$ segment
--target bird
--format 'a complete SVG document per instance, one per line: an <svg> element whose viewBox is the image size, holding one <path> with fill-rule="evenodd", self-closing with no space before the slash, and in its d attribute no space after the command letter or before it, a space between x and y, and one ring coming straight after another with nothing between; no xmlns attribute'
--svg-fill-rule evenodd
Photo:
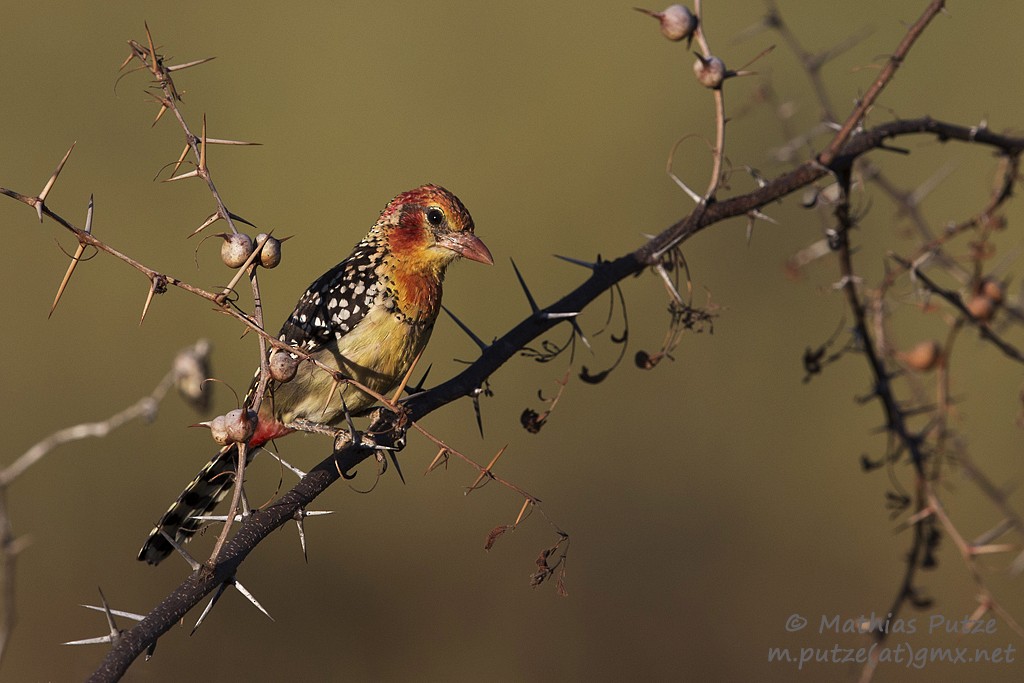
<svg viewBox="0 0 1024 683"><path fill-rule="evenodd" d="M279 332L279 340L304 352L320 362L382 395L391 391L403 379L428 342L441 306L442 284L447 267L461 257L491 266L494 260L482 240L474 234L475 228L471 214L453 193L437 185L427 184L397 195L388 203L370 230L347 257L310 284ZM292 433L297 420L335 427L345 423L348 416L370 409L376 399L349 383L337 384L331 374L309 362L300 362L294 378L287 382L271 381L260 407L247 451L250 460L265 443ZM237 444L227 444L206 464L152 529L137 558L156 566L175 549L162 533L183 544L197 532L202 522L194 517L209 513L232 487L239 449Z"/></svg>

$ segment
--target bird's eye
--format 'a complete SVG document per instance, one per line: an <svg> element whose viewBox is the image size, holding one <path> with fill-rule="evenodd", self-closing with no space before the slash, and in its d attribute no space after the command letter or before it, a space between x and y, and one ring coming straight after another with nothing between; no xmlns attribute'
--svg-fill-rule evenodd
<svg viewBox="0 0 1024 683"><path fill-rule="evenodd" d="M433 207L427 211L426 217L429 223L433 226L438 227L443 223L444 217L444 213L439 208Z"/></svg>

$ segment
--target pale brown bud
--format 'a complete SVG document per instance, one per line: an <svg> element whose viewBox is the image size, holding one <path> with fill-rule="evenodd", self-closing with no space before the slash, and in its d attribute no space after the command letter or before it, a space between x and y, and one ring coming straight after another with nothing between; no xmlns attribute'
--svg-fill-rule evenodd
<svg viewBox="0 0 1024 683"><path fill-rule="evenodd" d="M264 233L259 233L256 238L257 245L265 238L260 253L260 264L265 268L271 269L280 264L281 258L281 241Z"/></svg>
<svg viewBox="0 0 1024 683"><path fill-rule="evenodd" d="M920 342L907 352L900 354L901 360L910 368L922 372L934 369L941 357L941 348L938 342L933 340L928 340Z"/></svg>
<svg viewBox="0 0 1024 683"><path fill-rule="evenodd" d="M242 443L247 442L252 436L255 431L257 420L256 414L252 411L241 409L235 409L223 416L224 418L227 435L231 442Z"/></svg>
<svg viewBox="0 0 1024 683"><path fill-rule="evenodd" d="M232 441L228 435L225 416L221 415L216 417L207 424L211 431L211 435L214 441L220 445L226 445Z"/></svg>
<svg viewBox="0 0 1024 683"><path fill-rule="evenodd" d="M193 345L179 352L175 359L173 366L175 385L180 395L195 408L204 412L208 406L212 391L207 380L210 378L210 365L211 343L205 339L200 339Z"/></svg>
<svg viewBox="0 0 1024 683"><path fill-rule="evenodd" d="M996 303L988 297L982 294L975 294L967 302L966 307L970 314L979 321L986 322L992 318L996 307Z"/></svg>
<svg viewBox="0 0 1024 683"><path fill-rule="evenodd" d="M684 39L691 40L698 25L698 19L687 7L674 3L661 12L657 12L639 8L633 8L659 21L662 34L668 39L674 41L679 41Z"/></svg>
<svg viewBox="0 0 1024 683"><path fill-rule="evenodd" d="M224 242L221 247L221 255L223 263L231 268L240 268L247 260L252 253L253 249L253 243L251 237L243 233L225 233L220 236L224 238Z"/></svg>
<svg viewBox="0 0 1024 683"><path fill-rule="evenodd" d="M717 57L713 56L706 58L697 54L697 59L693 66L694 73L698 81L707 88L714 89L720 88L727 75L727 71L723 61Z"/></svg>
<svg viewBox="0 0 1024 683"><path fill-rule="evenodd" d="M300 359L287 352L276 348L271 354L269 360L269 368L271 377L275 380L284 383L291 381L295 377Z"/></svg>
<svg viewBox="0 0 1024 683"><path fill-rule="evenodd" d="M1002 303L1004 299L1004 287L1002 283L990 278L985 278L982 282L979 291L980 294L990 299L994 304L998 305Z"/></svg>

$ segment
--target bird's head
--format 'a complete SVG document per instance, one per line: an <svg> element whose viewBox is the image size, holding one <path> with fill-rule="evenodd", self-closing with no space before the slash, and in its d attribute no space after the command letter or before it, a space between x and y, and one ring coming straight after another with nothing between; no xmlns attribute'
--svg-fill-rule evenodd
<svg viewBox="0 0 1024 683"><path fill-rule="evenodd" d="M474 222L468 211L459 199L445 188L435 185L424 185L394 197L381 214L381 222L389 226L387 239L391 253L408 267L442 273L448 264L460 257L490 265L493 259L487 247L474 233Z"/></svg>

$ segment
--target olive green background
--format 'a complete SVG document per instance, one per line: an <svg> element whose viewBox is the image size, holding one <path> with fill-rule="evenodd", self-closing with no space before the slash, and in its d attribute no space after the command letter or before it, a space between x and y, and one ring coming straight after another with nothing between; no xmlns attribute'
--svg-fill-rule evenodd
<svg viewBox="0 0 1024 683"><path fill-rule="evenodd" d="M909 541L885 508L888 474L860 472L858 457L883 453L879 406L856 402L871 386L863 359L851 354L805 385L800 355L849 321L827 258L794 283L783 275L786 257L819 238L828 220L791 200L765 209L781 225L759 224L748 246L742 219L718 225L685 246L697 300L721 306L712 334L686 336L671 362L643 372L629 362L637 349L657 350L667 325L665 290L650 274L624 283L630 326L628 359L600 386L571 380L548 425L536 436L519 427L519 414L553 393L569 358L543 365L518 357L493 376L481 441L468 398L429 416L424 426L482 462L508 444L497 471L540 498L549 519L571 534L566 597L527 584L536 556L557 537L539 513L484 553L487 531L515 519L521 501L497 484L464 496L476 473L458 462L423 477L435 449L415 434L401 456L408 485L389 472L371 494L373 467L363 467L351 487L337 484L317 504L337 514L308 522L309 564L304 563L293 526L273 535L246 561L239 578L274 616L274 623L230 591L195 636L187 636L196 615L161 639L154 660L133 665L128 680L174 681L197 675L213 680L853 680L858 666L767 664L768 647L863 647L867 638L817 632L821 617L884 614L897 590ZM230 279L216 257L216 242L183 239L212 211L210 194L197 182L157 184L152 178L181 151L182 137L169 116L153 129L143 73L114 82L129 38L144 40L143 20L177 63L216 54L214 63L178 74L185 114L197 130L205 112L211 136L259 140L263 147L212 150L209 166L230 209L290 240L282 267L261 276L268 320L275 328L308 282L346 255L392 195L426 181L444 184L465 200L497 264L459 263L449 273L445 302L485 340L502 333L529 312L508 260L514 258L542 306L576 285L586 273L551 254L590 259L624 254L692 209L692 204L663 172L668 150L686 134L675 168L696 187L705 187L713 128L711 96L692 81L690 53L625 3L305 3L119 2L73 4L47 1L5 4L0 20L0 186L36 193L71 142L79 142L48 204L82 223L89 193L96 195L95 233L110 244L154 267L209 289ZM32 540L17 564L17 625L0 678L13 681L80 680L101 660L103 647L62 647L61 642L104 633L103 617L77 606L97 603L99 585L115 608L145 613L188 573L177 557L154 569L133 559L149 527L215 449L195 416L172 396L153 423L58 449L11 486L9 504L16 532ZM214 341L216 377L243 391L256 360L256 342L200 300L176 290L158 298L140 328L146 279L104 254L81 266L53 319L46 314L66 263L74 244L52 221L39 226L30 209L5 199L1 203L4 464L56 428L107 417L154 387L178 349L203 335ZM1024 123L1017 27L1024 11L1004 3L954 3L925 36L874 111L870 122L924 115L1018 132ZM965 333L953 361L956 424L976 461L1000 485L1020 484L1019 367ZM840 113L849 109L925 2L789 3L782 9L810 49L826 48L867 27L871 36L826 68L829 91ZM760 76L729 82L729 160L770 176L784 170L770 155L786 139L772 105L753 102L758 86L770 80L781 101L794 103L793 131L815 124L819 111L790 51L782 47L755 65ZM924 205L934 227L964 218L984 204L996 164L990 152L921 138L900 141L913 155L879 154L874 158L909 191L938 171L950 173ZM938 570L919 576L936 607L917 616L918 633L889 643L925 647L1024 645L1002 620L994 636L927 635L929 615L958 619L974 610L976 590L952 544L946 541ZM858 270L873 284L889 249L911 252L907 226L887 198L859 195ZM737 40L764 12L759 2L708 2L705 11L713 49L735 67L780 39L768 32ZM1020 680L1020 663L881 667L878 681ZM1000 517L953 466L940 490L964 534L975 537ZM476 348L448 319L441 319L428 352L433 382L453 375ZM892 301L896 345L943 333L941 314L921 315L906 291ZM580 316L595 352L578 349L574 368L603 369L615 359L602 302ZM983 557L986 580L1015 617L1023 618L1021 581L1006 577L1007 556ZM1022 209L1015 203L998 243L1004 276L1015 273ZM286 458L307 469L326 453L322 439L295 437L279 444ZM264 457L252 468L251 500L272 496L280 470ZM230 390L217 385L216 410L235 407ZM801 633L785 632L792 613L811 620ZM754 187L740 171L723 196Z"/></svg>

